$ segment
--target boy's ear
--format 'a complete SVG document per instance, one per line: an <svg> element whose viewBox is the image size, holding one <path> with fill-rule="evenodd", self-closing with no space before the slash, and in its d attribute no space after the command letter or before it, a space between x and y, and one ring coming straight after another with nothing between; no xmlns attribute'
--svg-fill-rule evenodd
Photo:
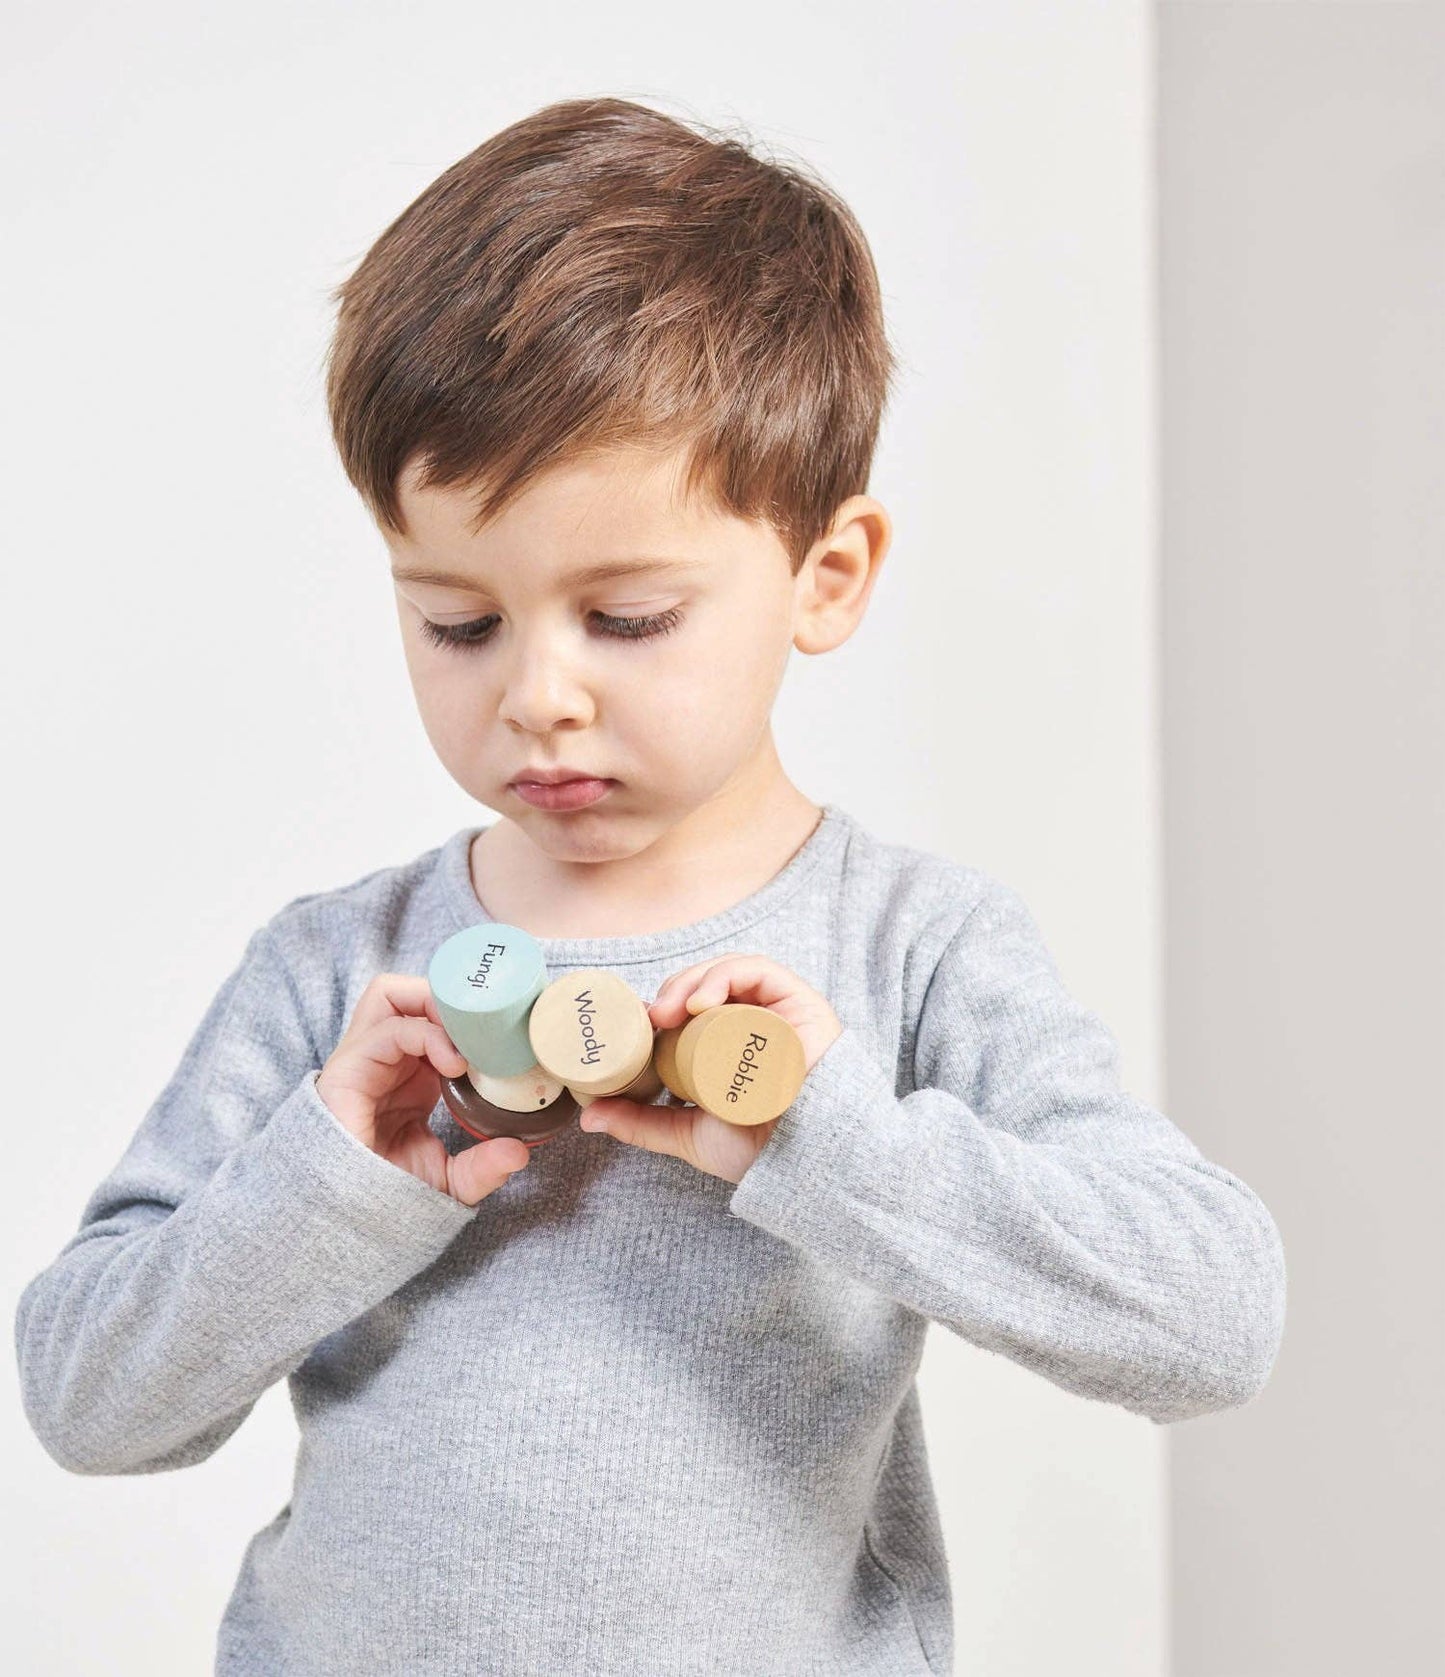
<svg viewBox="0 0 1445 1677"><path fill-rule="evenodd" d="M853 496L840 505L831 530L812 547L795 580L793 645L806 655L826 652L846 641L860 623L892 538L892 521L880 501L868 496Z"/></svg>

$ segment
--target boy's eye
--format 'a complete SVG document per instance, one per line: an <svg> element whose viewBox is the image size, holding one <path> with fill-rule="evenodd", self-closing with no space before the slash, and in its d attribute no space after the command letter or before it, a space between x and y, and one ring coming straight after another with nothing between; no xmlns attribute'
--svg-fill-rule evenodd
<svg viewBox="0 0 1445 1677"><path fill-rule="evenodd" d="M677 607L664 612L639 617L616 617L600 612L590 614L598 623L603 634L611 638L646 639L666 634L679 625L682 615ZM499 618L494 614L470 622L446 626L423 618L421 629L426 638L436 645L465 647L486 644Z"/></svg>

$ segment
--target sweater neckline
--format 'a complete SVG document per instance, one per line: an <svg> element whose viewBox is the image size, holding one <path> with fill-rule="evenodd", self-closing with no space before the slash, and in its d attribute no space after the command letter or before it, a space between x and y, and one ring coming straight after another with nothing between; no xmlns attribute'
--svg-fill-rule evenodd
<svg viewBox="0 0 1445 1677"><path fill-rule="evenodd" d="M699 920L647 934L606 937L536 938L549 967L613 966L685 955L732 935L775 911L787 898L791 897L843 842L854 820L837 805L824 803L820 819L809 836L770 880L736 903ZM460 929L494 919L473 888L470 870L470 844L489 824L461 828L442 846L441 876L450 910Z"/></svg>

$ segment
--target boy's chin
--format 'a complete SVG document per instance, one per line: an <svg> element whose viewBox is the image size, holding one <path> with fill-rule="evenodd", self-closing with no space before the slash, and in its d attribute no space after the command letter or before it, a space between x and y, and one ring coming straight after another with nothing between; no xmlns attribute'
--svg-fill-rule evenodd
<svg viewBox="0 0 1445 1677"><path fill-rule="evenodd" d="M635 812L615 810L610 796L591 806L572 811L554 811L537 808L513 797L504 801L508 819L524 833L537 849L555 860L596 861L625 858L646 848L658 835Z"/></svg>

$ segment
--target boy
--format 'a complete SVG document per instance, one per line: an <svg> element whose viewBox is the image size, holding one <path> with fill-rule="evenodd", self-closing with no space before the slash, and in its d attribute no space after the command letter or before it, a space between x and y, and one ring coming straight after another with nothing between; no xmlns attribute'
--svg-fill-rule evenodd
<svg viewBox="0 0 1445 1677"><path fill-rule="evenodd" d="M1267 1379L1281 1335L1285 1279L1278 1230L1258 1197L1119 1084L1114 1040L1067 992L1022 900L978 869L874 839L837 805L817 806L784 775L768 720L790 651L827 652L857 628L891 537L887 513L865 488L892 367L869 248L847 208L819 183L627 101L564 101L506 129L447 171L385 231L344 286L327 387L336 444L387 545L409 671L430 742L457 783L500 818L344 887L294 899L258 930L72 1241L21 1297L16 1335L27 1414L54 1459L77 1473L148 1473L197 1463L218 1449L272 1382L288 1377L302 1437L291 1501L249 1544L219 1635L217 1671L238 1674L626 1674L818 1677L950 1670L951 1600L913 1380L930 1320L1071 1390L1166 1423L1248 1402ZM462 1072L421 974L445 937L482 919L517 924L541 939L550 973L606 965L634 985L660 1028L728 998L774 1007L800 1031L810 1070L798 1100L771 1125L740 1130L683 1105L600 1101L532 1154L514 1138L469 1144L438 1099L440 1075Z"/></svg>

